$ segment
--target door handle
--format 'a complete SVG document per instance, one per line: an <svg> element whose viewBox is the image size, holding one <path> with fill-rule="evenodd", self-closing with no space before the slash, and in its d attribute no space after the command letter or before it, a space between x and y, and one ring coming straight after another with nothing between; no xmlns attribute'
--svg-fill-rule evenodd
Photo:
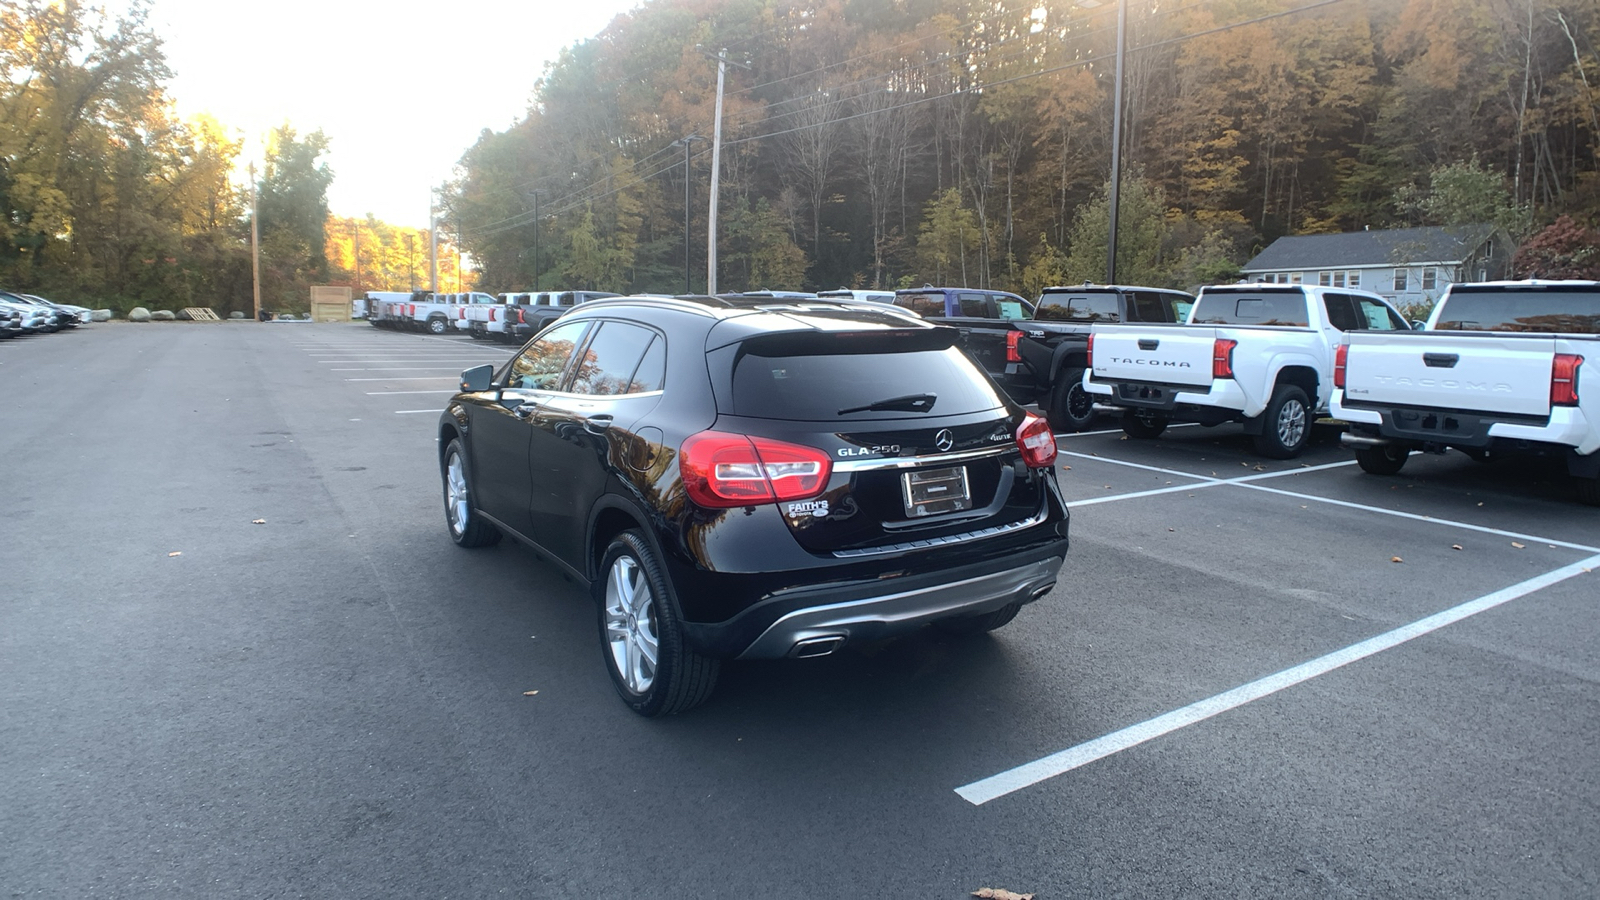
<svg viewBox="0 0 1600 900"><path fill-rule="evenodd" d="M525 402L512 410L514 416L520 420L529 421L538 410L538 405L530 402Z"/></svg>
<svg viewBox="0 0 1600 900"><path fill-rule="evenodd" d="M598 414L585 419L584 426L587 431L596 434L600 434L606 431L613 424L614 418L611 414Z"/></svg>
<svg viewBox="0 0 1600 900"><path fill-rule="evenodd" d="M1158 339L1151 339L1146 338L1138 340L1138 345L1141 350L1151 351L1157 349L1160 343Z"/></svg>
<svg viewBox="0 0 1600 900"><path fill-rule="evenodd" d="M1459 360L1459 354L1428 352L1423 354L1423 360L1426 366L1438 368L1453 368Z"/></svg>

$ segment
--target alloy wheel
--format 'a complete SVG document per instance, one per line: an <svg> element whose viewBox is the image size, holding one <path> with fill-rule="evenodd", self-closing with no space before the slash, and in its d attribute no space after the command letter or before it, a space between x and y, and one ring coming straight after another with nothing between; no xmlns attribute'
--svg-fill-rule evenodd
<svg viewBox="0 0 1600 900"><path fill-rule="evenodd" d="M607 577L605 600L606 637L613 665L631 693L640 694L648 692L656 678L660 644L652 593L644 572L636 559L628 554L615 558Z"/></svg>

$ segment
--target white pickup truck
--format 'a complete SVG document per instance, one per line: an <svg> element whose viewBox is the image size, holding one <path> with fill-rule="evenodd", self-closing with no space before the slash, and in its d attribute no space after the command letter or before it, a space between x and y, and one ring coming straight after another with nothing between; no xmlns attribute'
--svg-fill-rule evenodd
<svg viewBox="0 0 1600 900"><path fill-rule="evenodd" d="M1355 449L1360 466L1371 474L1395 474L1413 450L1440 452L1452 447L1480 460L1521 453L1563 457L1582 501L1600 506L1600 281L1523 281L1451 285L1437 304L1424 331L1405 334L1350 334L1337 352L1333 413L1351 424L1341 441Z"/></svg>
<svg viewBox="0 0 1600 900"><path fill-rule="evenodd" d="M1122 413L1122 428L1131 438L1156 438L1174 419L1209 425L1240 421L1261 455L1284 460L1301 454L1317 416L1329 409L1335 351L1347 333L1359 330L1408 331L1410 326L1386 300L1369 292L1317 286L1262 284L1202 287L1184 325L1093 325L1084 385L1098 411Z"/></svg>

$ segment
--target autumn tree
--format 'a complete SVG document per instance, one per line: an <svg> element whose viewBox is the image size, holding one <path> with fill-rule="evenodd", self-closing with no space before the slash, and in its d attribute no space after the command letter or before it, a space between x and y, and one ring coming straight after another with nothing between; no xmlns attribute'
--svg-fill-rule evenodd
<svg viewBox="0 0 1600 900"><path fill-rule="evenodd" d="M1519 249L1512 260L1512 270L1517 278L1584 279L1600 280L1600 232L1580 226L1568 216L1561 216L1552 224L1537 234Z"/></svg>

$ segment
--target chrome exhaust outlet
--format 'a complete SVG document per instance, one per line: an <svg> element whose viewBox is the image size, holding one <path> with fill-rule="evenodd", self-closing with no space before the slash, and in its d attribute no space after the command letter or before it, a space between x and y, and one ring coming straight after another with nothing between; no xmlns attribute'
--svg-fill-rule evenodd
<svg viewBox="0 0 1600 900"><path fill-rule="evenodd" d="M1035 589L1030 596L1030 601L1038 600L1046 595L1056 586L1054 582Z"/></svg>
<svg viewBox="0 0 1600 900"><path fill-rule="evenodd" d="M1392 443L1389 439L1356 434L1349 432L1343 432L1340 437L1340 444L1345 447L1366 448L1387 446Z"/></svg>
<svg viewBox="0 0 1600 900"><path fill-rule="evenodd" d="M1127 409L1124 407L1100 403L1093 403L1092 408L1093 412L1103 414L1111 414L1123 412Z"/></svg>
<svg viewBox="0 0 1600 900"><path fill-rule="evenodd" d="M821 637L809 638L796 643L787 655L791 658L801 659L822 657L829 655L836 651L845 641L845 635L829 635Z"/></svg>

